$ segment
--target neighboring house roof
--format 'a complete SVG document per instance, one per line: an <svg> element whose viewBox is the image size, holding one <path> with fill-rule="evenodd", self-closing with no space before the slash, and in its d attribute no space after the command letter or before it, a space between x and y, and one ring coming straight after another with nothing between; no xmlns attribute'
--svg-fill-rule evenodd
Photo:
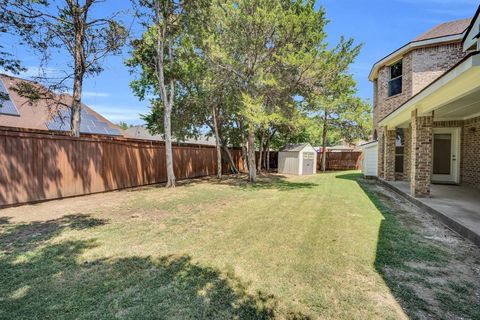
<svg viewBox="0 0 480 320"><path fill-rule="evenodd" d="M327 149L332 150L352 150L356 148L354 147L342 145L339 145L335 146L327 147Z"/></svg>
<svg viewBox="0 0 480 320"><path fill-rule="evenodd" d="M158 141L164 141L163 135L158 134L152 135L146 127L141 125L139 126L134 126L124 130L125 137L133 139L149 140ZM183 140L174 139L174 141L182 143L194 144L209 145L214 145L217 143L213 137L210 137L203 135L196 138L191 138Z"/></svg>
<svg viewBox="0 0 480 320"><path fill-rule="evenodd" d="M405 54L416 48L437 45L440 43L459 42L464 38L464 35L468 28L473 18L467 18L465 19L457 20L445 23L439 24L393 52L376 62L373 66L369 75L369 80L372 81L376 79L379 69L383 66L393 62L400 57Z"/></svg>
<svg viewBox="0 0 480 320"><path fill-rule="evenodd" d="M27 81L35 85L40 86L40 84L15 77L4 75L0 75L0 92L8 94L8 100L2 100L0 111L0 126L49 131L65 132L70 131L70 109L63 107L53 108L47 100L40 100L35 102L31 102L26 98L19 95L16 91L12 89L23 81ZM82 104L80 132L84 134L91 134L121 136L123 135L121 129L86 105ZM61 100L63 104L69 105L72 100L71 96L66 94L58 97L59 101Z"/></svg>
<svg viewBox="0 0 480 320"><path fill-rule="evenodd" d="M310 144L308 143L297 143L295 144L293 143L285 145L281 150L280 148L280 152L299 152L301 151L308 146L310 146Z"/></svg>
<svg viewBox="0 0 480 320"><path fill-rule="evenodd" d="M124 130L125 136L125 137L130 138L146 140L163 141L164 141L163 136L161 135L153 135L149 132L147 128L143 126L134 126Z"/></svg>

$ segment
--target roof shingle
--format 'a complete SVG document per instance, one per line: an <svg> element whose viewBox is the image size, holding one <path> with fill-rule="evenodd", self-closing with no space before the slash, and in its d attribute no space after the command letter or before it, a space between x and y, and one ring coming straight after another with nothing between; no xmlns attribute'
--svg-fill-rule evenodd
<svg viewBox="0 0 480 320"><path fill-rule="evenodd" d="M432 28L426 32L422 34L413 40L413 42L421 41L426 40L454 35L462 34L469 26L473 18L467 18L465 19L457 20L440 24Z"/></svg>

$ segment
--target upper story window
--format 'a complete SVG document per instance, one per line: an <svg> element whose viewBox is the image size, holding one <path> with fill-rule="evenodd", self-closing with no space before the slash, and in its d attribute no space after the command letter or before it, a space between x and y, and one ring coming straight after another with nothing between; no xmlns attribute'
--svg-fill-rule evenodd
<svg viewBox="0 0 480 320"><path fill-rule="evenodd" d="M393 96L401 93L402 91L402 82L403 68L402 59L389 67L390 73L388 89L388 97Z"/></svg>

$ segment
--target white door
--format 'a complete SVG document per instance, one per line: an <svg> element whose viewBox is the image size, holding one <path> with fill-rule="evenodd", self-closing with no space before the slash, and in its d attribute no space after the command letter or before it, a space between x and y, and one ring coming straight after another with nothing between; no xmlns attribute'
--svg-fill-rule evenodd
<svg viewBox="0 0 480 320"><path fill-rule="evenodd" d="M433 130L433 167L432 182L441 183L448 183L457 184L459 183L460 159L460 128L439 128Z"/></svg>

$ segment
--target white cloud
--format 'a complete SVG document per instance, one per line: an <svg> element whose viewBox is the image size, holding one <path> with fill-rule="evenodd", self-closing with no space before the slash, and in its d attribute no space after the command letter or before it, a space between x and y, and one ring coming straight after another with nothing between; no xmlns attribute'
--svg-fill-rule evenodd
<svg viewBox="0 0 480 320"><path fill-rule="evenodd" d="M86 98L93 97L110 97L110 93L102 92L101 92L86 91L82 92L82 97Z"/></svg>
<svg viewBox="0 0 480 320"><path fill-rule="evenodd" d="M140 114L145 114L149 111L148 107L142 107L120 106L98 105L93 104L88 106L109 120L115 123L122 121L129 123L139 123L144 121L141 119Z"/></svg>
<svg viewBox="0 0 480 320"><path fill-rule="evenodd" d="M66 76L67 74L63 71L59 69L55 68L44 68L33 66L28 66L27 68L26 66L26 71L21 72L17 75L7 71L1 71L4 73L11 76L14 76L27 79L31 79L36 77L55 78L62 78Z"/></svg>

